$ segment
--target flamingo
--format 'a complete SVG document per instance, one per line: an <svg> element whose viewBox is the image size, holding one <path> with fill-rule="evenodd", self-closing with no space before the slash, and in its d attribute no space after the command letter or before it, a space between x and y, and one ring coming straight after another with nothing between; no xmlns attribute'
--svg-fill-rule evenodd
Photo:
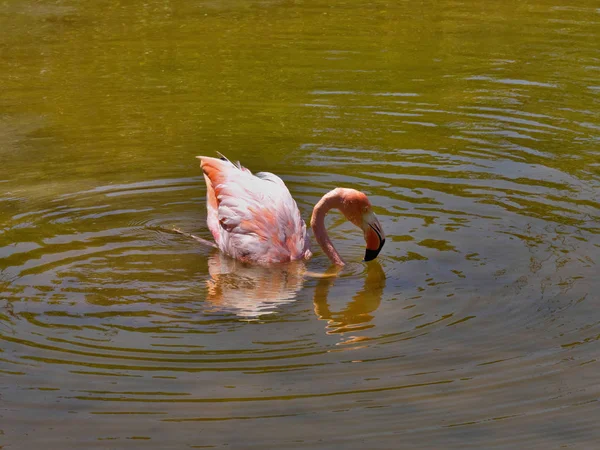
<svg viewBox="0 0 600 450"><path fill-rule="evenodd" d="M207 187L207 224L216 245L195 236L190 236L218 248L224 253L240 261L262 265L307 259L312 256L306 225L294 200L284 182L272 173L262 172L254 174L239 163L235 164L219 153L220 158L198 156ZM366 243L365 262L376 258L385 243L385 234L366 194L354 189L338 187L325 194L312 210L311 225L316 240L332 263L340 267L346 264L329 239L324 222L325 216L330 209L337 208L352 223L362 229Z"/></svg>

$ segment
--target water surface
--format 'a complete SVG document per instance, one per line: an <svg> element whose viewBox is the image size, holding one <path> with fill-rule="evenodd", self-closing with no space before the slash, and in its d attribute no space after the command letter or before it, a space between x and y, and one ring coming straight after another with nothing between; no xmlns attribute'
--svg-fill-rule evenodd
<svg viewBox="0 0 600 450"><path fill-rule="evenodd" d="M475 2L166 1L142 3L8 0L0 5L0 447L6 448L325 448L494 448L592 448L600 438L598 342L600 332L598 264L600 253L600 11L595 1ZM319 248L310 262L267 269L239 264L180 235L162 231L173 226L209 238L205 223L205 187L195 156L219 151L255 171L273 171L284 179L307 221L318 198L336 186L354 187L368 194L389 238L379 258L368 265L360 261L365 248L360 231L333 213L327 222L333 241L349 263L336 278L314 279L305 273L331 270Z"/></svg>

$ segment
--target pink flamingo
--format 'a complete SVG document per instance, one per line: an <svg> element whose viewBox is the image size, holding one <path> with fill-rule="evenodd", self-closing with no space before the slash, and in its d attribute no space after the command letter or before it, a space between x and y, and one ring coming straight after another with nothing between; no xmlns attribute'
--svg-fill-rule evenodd
<svg viewBox="0 0 600 450"><path fill-rule="evenodd" d="M224 253L243 262L257 263L263 265L311 258L306 223L302 219L297 205L283 181L272 173L261 172L254 175L246 168L232 163L220 154L221 159L199 156L207 188L207 224L218 248ZM363 230L366 245L365 262L376 258L385 242L385 235L366 195L354 189L336 188L323 196L313 209L311 224L316 239L324 252L334 264L341 266L345 264L328 237L324 221L326 213L333 208L339 209L348 220ZM201 241L208 242L192 236Z"/></svg>

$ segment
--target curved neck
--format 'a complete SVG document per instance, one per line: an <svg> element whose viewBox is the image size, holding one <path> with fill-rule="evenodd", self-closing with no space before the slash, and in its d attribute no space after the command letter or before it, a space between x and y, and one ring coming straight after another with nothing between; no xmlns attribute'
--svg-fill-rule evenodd
<svg viewBox="0 0 600 450"><path fill-rule="evenodd" d="M311 225L315 238L325 253L333 263L339 266L346 265L330 240L325 227L325 217L328 211L333 208L340 209L343 200L337 195L335 189L323 196L319 202L314 207L311 219Z"/></svg>

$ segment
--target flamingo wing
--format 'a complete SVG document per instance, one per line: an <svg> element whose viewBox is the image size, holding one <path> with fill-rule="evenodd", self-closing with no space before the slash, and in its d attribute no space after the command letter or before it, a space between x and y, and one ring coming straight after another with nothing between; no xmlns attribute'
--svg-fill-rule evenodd
<svg viewBox="0 0 600 450"><path fill-rule="evenodd" d="M225 253L239 260L264 264L308 258L310 254L305 223L302 219L296 203L282 180L274 174L263 172L254 175L247 169L228 160L199 156L207 187L207 224L219 248Z"/></svg>

